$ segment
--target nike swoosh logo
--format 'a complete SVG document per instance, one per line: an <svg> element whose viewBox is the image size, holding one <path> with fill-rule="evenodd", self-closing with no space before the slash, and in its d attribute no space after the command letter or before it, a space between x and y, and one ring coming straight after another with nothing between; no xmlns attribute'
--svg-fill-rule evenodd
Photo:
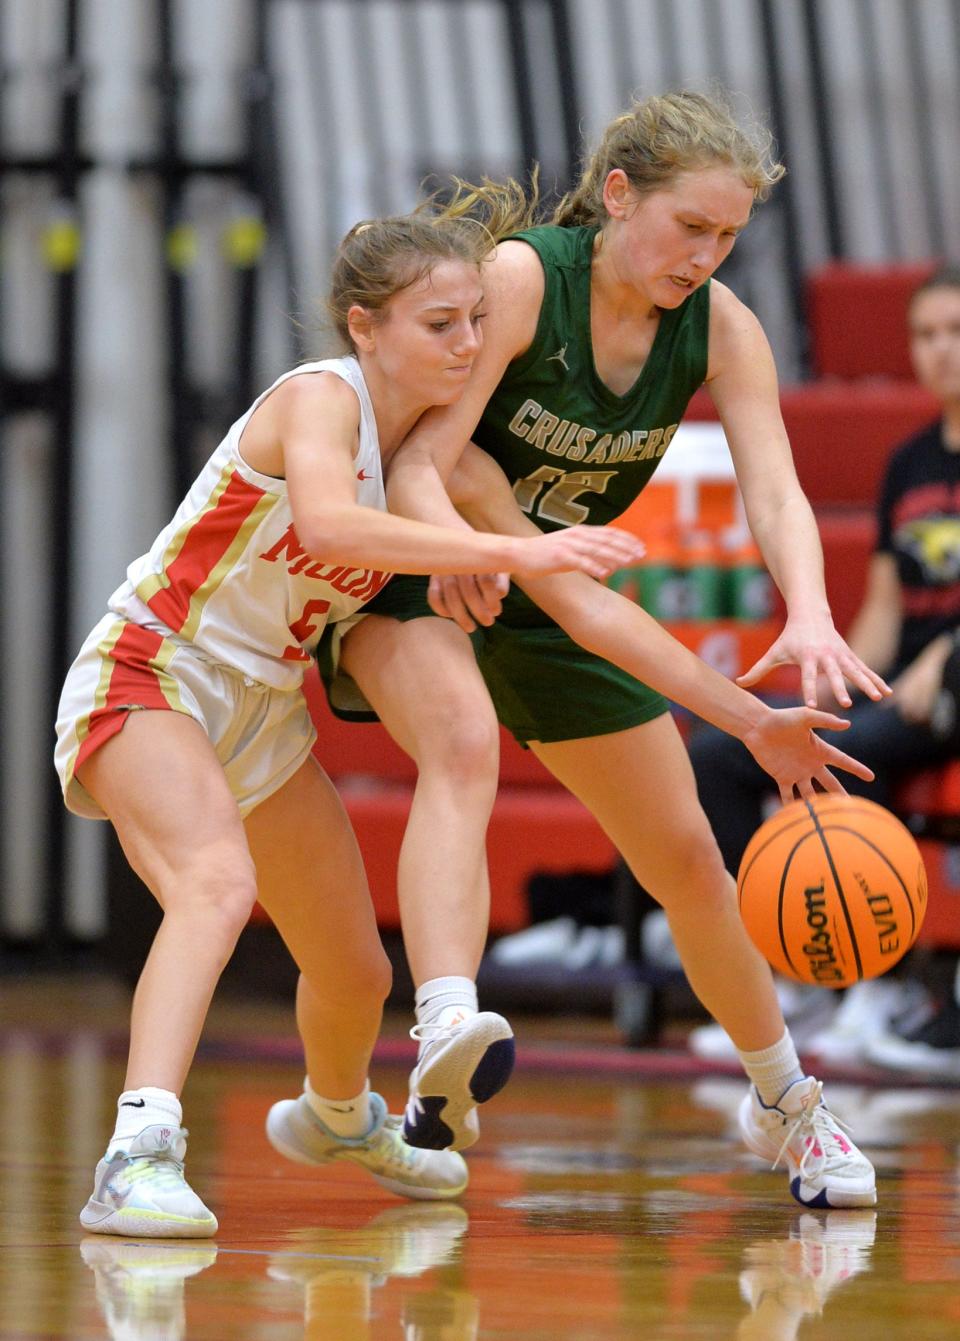
<svg viewBox="0 0 960 1341"><path fill-rule="evenodd" d="M366 474L364 470L362 470L357 473L357 479L362 482L374 478L370 475Z"/></svg>
<svg viewBox="0 0 960 1341"><path fill-rule="evenodd" d="M327 1106L334 1112L345 1114L353 1113L356 1107L352 1105L340 1107L331 1104Z"/></svg>
<svg viewBox="0 0 960 1341"><path fill-rule="evenodd" d="M107 1183L104 1190L110 1197L115 1204L122 1207L130 1195L132 1188L128 1186L126 1187L120 1187ZM106 1197L101 1195L100 1200L105 1201Z"/></svg>
<svg viewBox="0 0 960 1341"><path fill-rule="evenodd" d="M127 1106L141 1108L145 1107L145 1102L142 1098L136 1101L122 1101L120 1106Z"/></svg>

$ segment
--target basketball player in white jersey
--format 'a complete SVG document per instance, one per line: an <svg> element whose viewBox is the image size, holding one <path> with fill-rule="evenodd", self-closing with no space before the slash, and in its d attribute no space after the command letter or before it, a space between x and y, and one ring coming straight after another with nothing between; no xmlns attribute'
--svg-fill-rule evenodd
<svg viewBox="0 0 960 1341"><path fill-rule="evenodd" d="M165 914L135 992L127 1074L114 1129L80 1220L87 1231L139 1236L200 1237L215 1233L218 1221L185 1181L181 1093L216 983L257 898L269 912L301 970L296 1009L308 1071L303 1094L272 1108L267 1133L278 1150L306 1164L354 1161L390 1191L416 1198L454 1198L466 1187L466 1166L457 1152L413 1150L366 1080L390 977L354 836L335 790L310 753L315 735L301 690L302 678L326 626L348 621L394 572L544 574L572 568L600 577L639 556L634 538L610 529L586 528L521 539L430 526L386 514L382 466L426 408L458 399L480 346L480 261L490 242L482 229L451 210L361 224L344 239L334 269L330 309L350 356L306 364L284 375L234 424L151 549L133 563L67 675L58 713L56 762L68 808L81 815L112 821L130 864L155 895Z"/></svg>

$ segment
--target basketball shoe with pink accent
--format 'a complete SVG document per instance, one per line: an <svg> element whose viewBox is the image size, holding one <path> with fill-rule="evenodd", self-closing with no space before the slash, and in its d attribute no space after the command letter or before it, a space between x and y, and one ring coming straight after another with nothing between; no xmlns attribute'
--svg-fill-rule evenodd
<svg viewBox="0 0 960 1341"><path fill-rule="evenodd" d="M809 1076L789 1085L774 1106L764 1105L753 1085L739 1107L739 1125L744 1141L752 1152L771 1162L775 1169L783 1159L788 1169L791 1194L802 1206L821 1209L870 1206L876 1203L876 1181L873 1166L851 1140L843 1123L832 1114L822 1102L822 1083Z"/></svg>
<svg viewBox="0 0 960 1341"><path fill-rule="evenodd" d="M126 1146L101 1159L94 1174L94 1191L80 1214L82 1227L93 1233L126 1235L132 1237L195 1238L212 1236L218 1229L217 1219L185 1181L184 1170L187 1130L171 1126L151 1125L127 1142Z"/></svg>

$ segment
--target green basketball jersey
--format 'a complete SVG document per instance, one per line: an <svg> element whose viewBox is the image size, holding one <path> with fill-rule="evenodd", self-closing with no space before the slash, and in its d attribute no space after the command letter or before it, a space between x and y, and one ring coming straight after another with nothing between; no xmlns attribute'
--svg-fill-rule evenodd
<svg viewBox="0 0 960 1341"><path fill-rule="evenodd" d="M595 227L538 226L514 236L535 248L545 271L545 292L535 337L529 349L508 367L485 410L473 439L499 462L512 484L520 506L544 532L577 523L605 524L623 513L646 485L666 451L694 392L704 381L707 369L709 283L695 290L677 309L663 311L650 353L635 384L620 397L601 381L594 364L590 327L590 283Z"/></svg>
<svg viewBox="0 0 960 1341"><path fill-rule="evenodd" d="M653 346L635 386L619 397L600 380L594 365L590 332L590 278L595 228L543 226L515 235L535 248L546 272L545 292L535 338L529 350L509 366L483 414L473 438L504 468L522 508L545 531L581 522L604 524L619 516L643 489L666 451L691 397L706 377L710 286L697 289L676 309L662 313ZM667 711L667 700L623 671L578 646L516 586L511 586L501 615L491 628L478 628L473 637L478 663L502 721L521 742L577 739L631 729ZM429 615L425 578L398 575L365 608L366 612L409 621Z"/></svg>

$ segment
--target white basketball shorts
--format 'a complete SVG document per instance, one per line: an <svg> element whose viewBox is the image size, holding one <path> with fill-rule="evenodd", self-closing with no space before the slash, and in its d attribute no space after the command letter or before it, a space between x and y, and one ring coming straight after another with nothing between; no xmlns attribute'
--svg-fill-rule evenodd
<svg viewBox="0 0 960 1341"><path fill-rule="evenodd" d="M81 764L123 727L131 711L158 710L181 712L197 721L210 738L242 814L246 815L295 774L309 754L316 735L302 690L276 690L207 658L191 646L110 613L92 630L66 677L58 709L55 763L68 809L87 818L105 819L104 813L74 775Z"/></svg>

